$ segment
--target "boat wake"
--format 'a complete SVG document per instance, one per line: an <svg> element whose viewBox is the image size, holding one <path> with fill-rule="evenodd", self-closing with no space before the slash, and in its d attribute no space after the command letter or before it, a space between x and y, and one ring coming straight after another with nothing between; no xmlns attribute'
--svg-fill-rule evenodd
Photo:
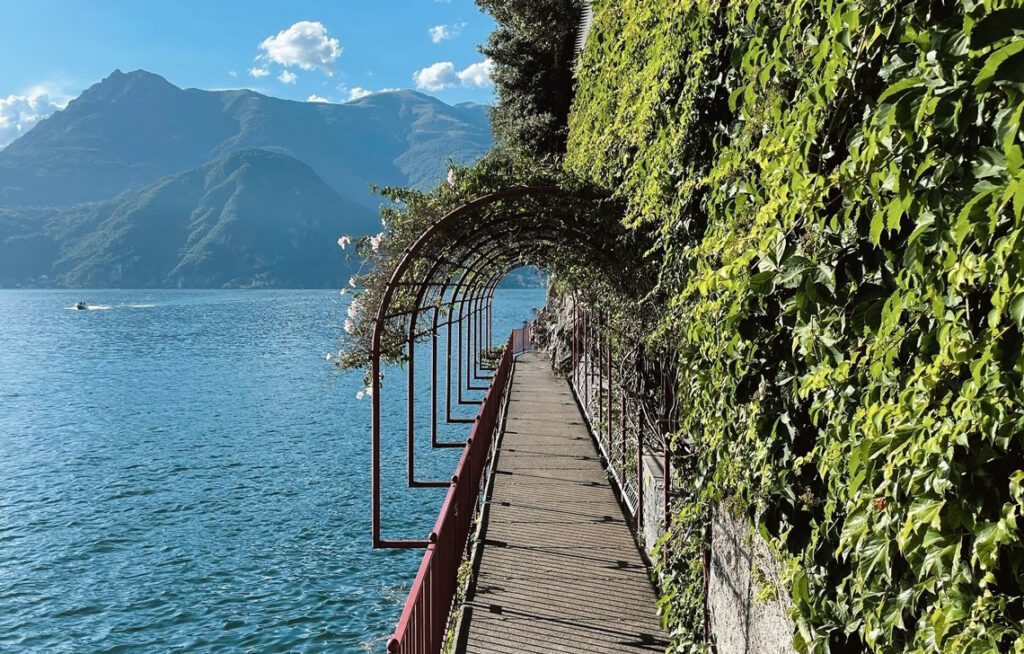
<svg viewBox="0 0 1024 654"><path fill-rule="evenodd" d="M91 311L110 310L120 308L127 308L140 309L155 308L156 304L122 304L124 303L116 305L86 305L82 307L75 305L64 308L68 310L79 311Z"/></svg>

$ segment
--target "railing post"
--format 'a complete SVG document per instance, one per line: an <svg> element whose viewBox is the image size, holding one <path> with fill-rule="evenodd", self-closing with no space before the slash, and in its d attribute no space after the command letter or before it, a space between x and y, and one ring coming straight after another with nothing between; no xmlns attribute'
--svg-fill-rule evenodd
<svg viewBox="0 0 1024 654"><path fill-rule="evenodd" d="M603 312L598 312L597 360L598 380L596 393L598 409L597 421L595 425L595 430L600 440L601 434L603 429L604 417L603 389L604 377L603 355L607 328L606 327Z"/></svg>
<svg viewBox="0 0 1024 654"><path fill-rule="evenodd" d="M666 531L671 521L669 513L670 499L671 468L670 445L670 434L665 434L663 469L664 467L663 481L663 513Z"/></svg>
<svg viewBox="0 0 1024 654"><path fill-rule="evenodd" d="M590 354L591 344L590 342L591 334L590 311L587 307L584 312L584 331L583 335L584 353L584 405L588 420L590 416L590 407L589 398L590 394L591 372L590 367L591 359Z"/></svg>
<svg viewBox="0 0 1024 654"><path fill-rule="evenodd" d="M644 489L643 466L643 430L642 403L638 400L637 407L637 466L636 470L637 478L637 528L638 532L642 532L644 523Z"/></svg>
<svg viewBox="0 0 1024 654"><path fill-rule="evenodd" d="M572 300L572 361L571 378L574 387L578 387L577 381L578 353L578 324L576 299L574 293Z"/></svg>
<svg viewBox="0 0 1024 654"><path fill-rule="evenodd" d="M625 384L620 385L621 407L621 417L620 442L620 462L619 467L622 472L623 479L625 479L626 448L627 430L627 402Z"/></svg>
<svg viewBox="0 0 1024 654"><path fill-rule="evenodd" d="M613 386L612 351L613 345L611 328L606 325L607 337L607 373L608 381L607 404L608 405L607 418L608 449L611 450L613 443L612 433L613 433L612 427Z"/></svg>

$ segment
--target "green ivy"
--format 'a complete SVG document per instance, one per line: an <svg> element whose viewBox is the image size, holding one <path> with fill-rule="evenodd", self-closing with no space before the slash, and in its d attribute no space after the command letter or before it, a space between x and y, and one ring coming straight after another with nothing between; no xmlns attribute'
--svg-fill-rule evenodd
<svg viewBox="0 0 1024 654"><path fill-rule="evenodd" d="M678 390L682 412L676 450L696 455L678 480L685 498L661 549L660 569L666 582L663 612L681 652L704 648L700 557L710 504L728 498L744 508L784 559L795 624L794 645L801 652L1024 652L1024 276L1024 138L1024 9L1020 2L765 0L731 4L717 0L600 0L581 64L569 135L567 169L627 201L627 225L655 236L664 313L650 337L677 348L684 376Z"/></svg>

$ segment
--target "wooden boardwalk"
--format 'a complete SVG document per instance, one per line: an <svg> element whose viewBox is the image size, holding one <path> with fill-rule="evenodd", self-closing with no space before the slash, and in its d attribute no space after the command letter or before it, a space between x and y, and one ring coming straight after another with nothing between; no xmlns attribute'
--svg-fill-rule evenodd
<svg viewBox="0 0 1024 654"><path fill-rule="evenodd" d="M545 356L529 352L517 359L511 391L506 427L496 465L493 488L485 518L475 586L465 604L460 651L469 654L552 654L660 652L668 646L666 634L660 629L655 609L656 597L646 569L566 380L555 377Z"/></svg>

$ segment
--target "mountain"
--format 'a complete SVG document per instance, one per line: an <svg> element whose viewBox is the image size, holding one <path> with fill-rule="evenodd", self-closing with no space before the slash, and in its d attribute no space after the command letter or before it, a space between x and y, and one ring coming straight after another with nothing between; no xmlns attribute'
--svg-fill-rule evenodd
<svg viewBox="0 0 1024 654"><path fill-rule="evenodd" d="M127 191L110 200L54 210L18 207L0 208L0 286L35 285L81 287L341 287L354 264L346 262L335 241L343 234L365 235L380 230L376 212L341 197L306 164L281 152L253 149L233 152L186 172L168 176L140 189Z"/></svg>
<svg viewBox="0 0 1024 654"><path fill-rule="evenodd" d="M306 163L339 195L372 208L380 202L369 190L370 184L429 187L444 177L448 158L461 163L475 161L490 149L492 142L486 107L473 104L453 106L412 90L381 93L341 105L288 101L245 90L211 91L178 88L160 76L145 71L115 72L0 151L0 206L61 206L109 199L126 190L143 187L168 175L189 170L239 150L272 149Z"/></svg>
<svg viewBox="0 0 1024 654"><path fill-rule="evenodd" d="M432 186L445 177L449 159L465 164L479 158L492 147L487 107L469 103L452 106L413 90L380 93L341 105L280 100L246 90L216 91L181 89L153 73L116 71L0 151L0 286L139 287L219 287L224 286L339 287L355 263L347 262L335 243L339 236L379 232L376 210L381 200L371 193L370 185Z"/></svg>

